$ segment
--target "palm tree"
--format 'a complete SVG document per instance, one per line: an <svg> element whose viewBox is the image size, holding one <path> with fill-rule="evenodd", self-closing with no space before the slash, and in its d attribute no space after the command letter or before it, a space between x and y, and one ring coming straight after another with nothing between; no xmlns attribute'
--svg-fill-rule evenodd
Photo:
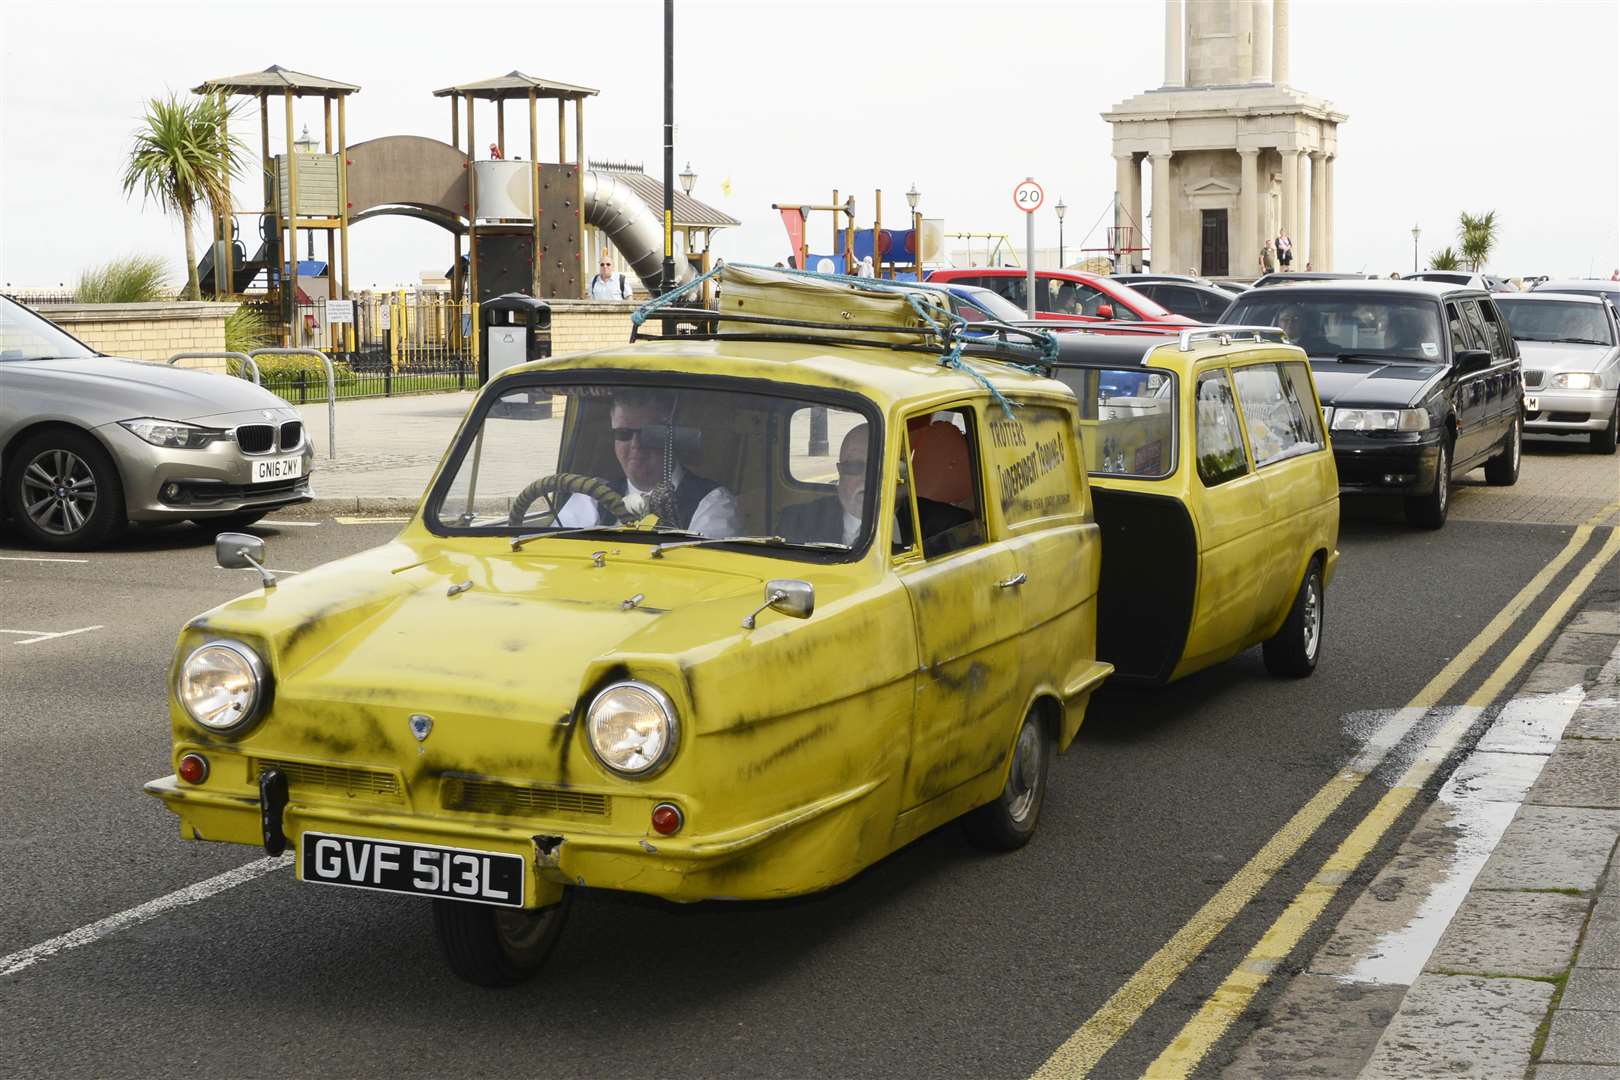
<svg viewBox="0 0 1620 1080"><path fill-rule="evenodd" d="M1448 246L1431 254L1429 261L1429 268L1435 270L1459 270L1459 259L1452 247Z"/></svg>
<svg viewBox="0 0 1620 1080"><path fill-rule="evenodd" d="M164 211L178 214L183 222L187 273L186 297L200 299L192 221L200 203L205 201L218 211L230 207L230 181L240 173L244 142L230 133L229 123L235 113L224 95L212 94L193 100L182 100L172 92L167 99L151 98L141 127L136 130L122 183L126 197L140 186L144 199L155 200Z"/></svg>
<svg viewBox="0 0 1620 1080"><path fill-rule="evenodd" d="M1483 269L1498 238L1495 211L1491 210L1476 216L1462 211L1459 220L1459 245L1462 258L1468 265L1469 269L1477 273Z"/></svg>

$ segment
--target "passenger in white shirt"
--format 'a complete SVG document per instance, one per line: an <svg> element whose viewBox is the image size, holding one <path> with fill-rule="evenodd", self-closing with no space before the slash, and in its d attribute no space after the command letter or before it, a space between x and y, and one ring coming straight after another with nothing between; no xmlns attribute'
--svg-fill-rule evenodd
<svg viewBox="0 0 1620 1080"><path fill-rule="evenodd" d="M674 460L674 449L670 444L675 397L670 393L648 390L625 390L615 397L610 415L615 453L625 478L609 484L626 499L627 507L638 515L649 512L650 504L667 495L673 499L673 515L660 514L660 523L711 537L742 536L740 512L733 492L686 469ZM614 523L615 519L591 497L577 492L565 502L557 518L559 526L575 528ZM660 491L668 470L669 490Z"/></svg>

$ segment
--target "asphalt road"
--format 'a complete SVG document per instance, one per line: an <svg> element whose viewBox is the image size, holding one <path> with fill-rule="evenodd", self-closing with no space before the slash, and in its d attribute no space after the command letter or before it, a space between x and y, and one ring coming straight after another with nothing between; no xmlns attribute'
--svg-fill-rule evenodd
<svg viewBox="0 0 1620 1080"><path fill-rule="evenodd" d="M1072 751L1055 763L1038 838L1020 853L987 857L946 826L831 892L786 903L674 905L625 895L585 892L543 979L512 991L490 992L459 983L442 965L421 900L299 885L285 868L0 977L0 1075L203 1075L888 1076L1028 1076L1494 615L1570 538L1572 527L1456 520L1439 534L1408 530L1379 505L1346 506L1339 573L1328 592L1325 652L1316 676L1299 682L1268 678L1256 650L1163 691L1100 697ZM194 613L252 588L252 575L215 569L207 534L182 527L145 533L77 562L14 561L55 557L0 545L0 631L78 632L48 639L0 633L0 957L260 858L248 848L180 842L175 819L139 786L169 771L164 682L176 631ZM1096 1076L1138 1076L1381 792L1358 790L1100 1063ZM298 571L387 539L397 525L324 522L264 529L274 567ZM1458 686L1465 694L1513 645L1499 640ZM1406 831L1399 827L1343 895L1346 904ZM1334 908L1305 946L1332 927Z"/></svg>

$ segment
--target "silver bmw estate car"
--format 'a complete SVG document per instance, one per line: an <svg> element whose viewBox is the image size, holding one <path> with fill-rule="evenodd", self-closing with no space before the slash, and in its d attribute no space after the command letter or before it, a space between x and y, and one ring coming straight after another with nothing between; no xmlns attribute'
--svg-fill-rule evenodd
<svg viewBox="0 0 1620 1080"><path fill-rule="evenodd" d="M217 529L241 529L275 508L309 500L313 450L297 412L278 397L248 381L224 375L102 355L21 305L0 297L0 511L27 542L50 549L84 549L107 543L129 524L189 520Z"/></svg>
<svg viewBox="0 0 1620 1080"><path fill-rule="evenodd" d="M1503 295L1494 297L1520 347L1524 372L1525 434L1587 435L1594 453L1615 454L1620 430L1620 323L1613 305L1602 295L1552 292L1539 289L1530 293Z"/></svg>

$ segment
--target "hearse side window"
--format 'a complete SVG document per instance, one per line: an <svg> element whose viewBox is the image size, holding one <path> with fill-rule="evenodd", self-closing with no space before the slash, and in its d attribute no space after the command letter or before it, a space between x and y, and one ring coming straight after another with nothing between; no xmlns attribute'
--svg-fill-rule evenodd
<svg viewBox="0 0 1620 1080"><path fill-rule="evenodd" d="M1215 486L1246 475L1249 470L1233 393L1224 370L1218 370L1200 375L1197 385L1195 426L1198 474L1206 486Z"/></svg>
<svg viewBox="0 0 1620 1080"><path fill-rule="evenodd" d="M1474 300L1467 300L1462 303L1464 317L1475 337L1480 343L1478 347L1488 350L1497 359L1502 358L1500 343L1494 337L1485 325L1478 302Z"/></svg>
<svg viewBox="0 0 1620 1080"><path fill-rule="evenodd" d="M1483 345L1474 341L1471 329L1467 327L1457 305L1453 303L1446 303L1446 312L1451 343L1453 359L1463 350L1483 347Z"/></svg>
<svg viewBox="0 0 1620 1080"><path fill-rule="evenodd" d="M1501 360L1511 359L1514 355L1514 348L1509 330L1504 319L1500 318L1495 305L1489 301L1483 301L1478 304L1480 314L1486 326L1487 338L1491 342L1492 352Z"/></svg>

